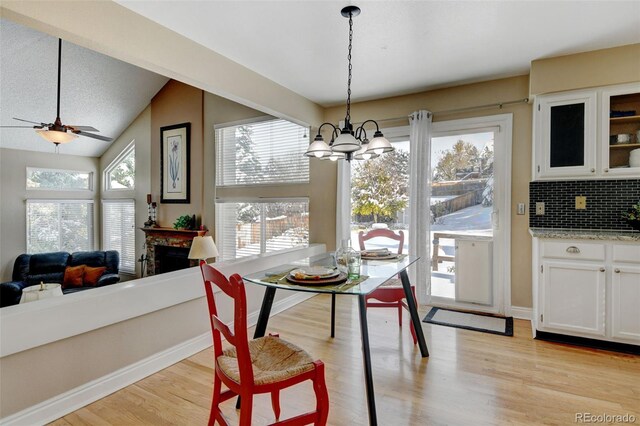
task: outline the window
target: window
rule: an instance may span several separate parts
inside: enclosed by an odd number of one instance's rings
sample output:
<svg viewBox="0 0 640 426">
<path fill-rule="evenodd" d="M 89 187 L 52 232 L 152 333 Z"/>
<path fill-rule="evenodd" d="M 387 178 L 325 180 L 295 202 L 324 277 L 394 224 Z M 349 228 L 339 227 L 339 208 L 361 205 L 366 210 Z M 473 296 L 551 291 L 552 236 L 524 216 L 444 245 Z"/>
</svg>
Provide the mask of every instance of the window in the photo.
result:
<svg viewBox="0 0 640 426">
<path fill-rule="evenodd" d="M 93 186 L 93 172 L 41 168 L 27 167 L 26 189 L 31 190 L 91 190 Z"/>
<path fill-rule="evenodd" d="M 223 125 L 216 127 L 217 163 L 217 186 L 292 183 L 309 182 L 309 159 L 304 156 L 308 146 L 307 128 L 282 119 L 269 119 L 262 121 L 232 125 Z"/>
<path fill-rule="evenodd" d="M 133 141 L 120 153 L 105 170 L 105 190 L 132 190 L 135 186 L 135 144 Z"/>
<path fill-rule="evenodd" d="M 135 204 L 134 200 L 105 200 L 102 205 L 103 209 L 103 250 L 115 250 L 119 252 L 120 256 L 120 272 L 124 273 L 135 274 Z"/>
<path fill-rule="evenodd" d="M 27 213 L 26 217 L 27 227 L 27 252 L 31 254 L 47 252 L 64 251 L 72 252 L 93 250 L 93 200 L 27 200 Z"/>
<path fill-rule="evenodd" d="M 308 246 L 309 238 L 309 228 L 308 199 L 295 199 L 271 200 L 267 201 L 235 202 L 216 202 L 216 229 L 217 243 L 220 254 L 220 260 L 228 260 L 256 254 L 271 252 L 288 248 L 303 246 Z"/>
</svg>

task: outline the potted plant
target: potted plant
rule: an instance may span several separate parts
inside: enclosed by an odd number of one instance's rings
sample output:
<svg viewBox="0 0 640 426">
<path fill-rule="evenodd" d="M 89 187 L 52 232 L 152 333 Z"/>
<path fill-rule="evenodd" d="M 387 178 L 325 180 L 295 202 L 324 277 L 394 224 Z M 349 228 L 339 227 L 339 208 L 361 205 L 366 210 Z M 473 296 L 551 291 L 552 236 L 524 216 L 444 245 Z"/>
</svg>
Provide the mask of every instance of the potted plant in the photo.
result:
<svg viewBox="0 0 640 426">
<path fill-rule="evenodd" d="M 173 225 L 175 230 L 185 230 L 192 229 L 192 217 L 189 215 L 183 215 L 179 217 L 176 220 Z"/>
<path fill-rule="evenodd" d="M 628 211 L 622 213 L 622 218 L 626 220 L 629 225 L 634 229 L 640 231 L 640 201 L 632 206 Z"/>
</svg>

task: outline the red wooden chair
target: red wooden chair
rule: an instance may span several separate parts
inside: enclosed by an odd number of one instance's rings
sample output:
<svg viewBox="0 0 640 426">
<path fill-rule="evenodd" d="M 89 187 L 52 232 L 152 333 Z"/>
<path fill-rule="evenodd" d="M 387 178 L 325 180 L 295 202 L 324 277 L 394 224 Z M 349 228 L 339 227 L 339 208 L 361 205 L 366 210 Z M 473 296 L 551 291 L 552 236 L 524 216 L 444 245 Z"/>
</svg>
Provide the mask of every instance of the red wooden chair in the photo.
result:
<svg viewBox="0 0 640 426">
<path fill-rule="evenodd" d="M 251 425 L 253 395 L 257 394 L 270 393 L 276 421 L 275 425 L 303 425 L 307 424 L 326 425 L 329 406 L 328 395 L 324 375 L 324 365 L 320 360 L 315 361 L 305 351 L 290 343 L 275 336 L 266 336 L 249 341 L 247 335 L 247 315 L 246 298 L 243 280 L 238 274 L 234 274 L 228 279 L 216 269 L 202 261 L 200 264 L 203 275 L 212 331 L 215 360 L 215 370 L 212 405 L 208 424 L 213 426 L 216 421 L 222 425 L 228 425 L 219 407 L 220 403 L 239 395 L 242 401 L 239 424 L 243 426 Z M 278 421 L 280 414 L 279 391 L 307 380 L 312 380 L 316 399 L 316 410 L 282 421 Z M 234 300 L 234 315 L 233 330 L 218 317 L 213 287 L 214 285 Z M 233 346 L 223 351 L 222 343 L 223 337 Z M 223 383 L 229 390 L 220 391 Z"/>
<path fill-rule="evenodd" d="M 405 301 L 405 293 L 399 278 L 395 278 L 389 280 L 366 297 L 366 307 L 376 307 L 397 308 L 398 312 L 398 317 L 400 328 L 402 325 L 402 311 L 403 307 L 408 310 L 408 306 Z M 402 254 L 404 239 L 404 232 L 400 230 L 397 234 L 394 231 L 386 229 L 375 229 L 368 232 L 360 231 L 358 235 L 360 250 L 366 250 L 365 245 L 365 241 L 377 237 L 389 238 L 398 242 L 397 254 Z M 410 328 L 414 344 L 417 344 L 417 339 L 414 327 L 412 322 L 410 322 Z M 412 284 L 411 289 L 415 300 L 417 300 L 415 294 L 415 288 Z M 371 302 L 370 299 L 374 299 L 378 302 Z"/>
</svg>

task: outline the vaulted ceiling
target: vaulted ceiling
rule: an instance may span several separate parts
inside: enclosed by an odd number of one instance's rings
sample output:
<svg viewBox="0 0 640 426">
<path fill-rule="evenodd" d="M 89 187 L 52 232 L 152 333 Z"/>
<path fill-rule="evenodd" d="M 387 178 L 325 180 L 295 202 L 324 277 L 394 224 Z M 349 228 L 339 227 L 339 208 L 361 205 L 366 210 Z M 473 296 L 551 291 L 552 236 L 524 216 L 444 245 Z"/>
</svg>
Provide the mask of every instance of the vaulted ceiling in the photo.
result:
<svg viewBox="0 0 640 426">
<path fill-rule="evenodd" d="M 116 139 L 149 103 L 152 98 L 167 82 L 167 78 L 123 62 L 67 42 L 63 42 L 61 85 L 61 117 L 64 124 L 94 126 L 102 134 Z M 57 58 L 58 39 L 4 19 L 0 19 L 0 125 L 30 125 L 12 119 L 15 117 L 37 122 L 52 123 L 56 117 Z M 45 152 L 54 152 L 54 145 L 45 141 L 31 129 L 1 128 L 0 133 L 0 147 Z M 110 146 L 108 142 L 78 136 L 72 143 L 61 146 L 60 153 L 98 157 Z"/>
<path fill-rule="evenodd" d="M 640 1 L 452 1 L 358 1 L 363 13 L 354 19 L 353 99 L 357 101 L 411 93 L 431 89 L 528 73 L 531 60 L 640 42 Z M 339 10 L 349 3 L 330 1 L 150 1 L 116 0 L 119 4 L 188 38 L 324 106 L 344 103 L 346 95 L 348 26 Z M 64 123 L 95 126 L 105 135 L 118 137 L 168 79 L 161 76 L 66 42 L 63 47 L 61 115 Z M 16 124 L 12 116 L 45 123 L 55 120 L 56 66 L 56 39 L 6 20 L 0 20 L 0 125 Z M 29 129 L 1 129 L 0 147 L 49 151 L 54 149 Z M 75 142 L 64 147 L 65 153 L 100 156 L 109 143 L 79 137 Z"/>
</svg>

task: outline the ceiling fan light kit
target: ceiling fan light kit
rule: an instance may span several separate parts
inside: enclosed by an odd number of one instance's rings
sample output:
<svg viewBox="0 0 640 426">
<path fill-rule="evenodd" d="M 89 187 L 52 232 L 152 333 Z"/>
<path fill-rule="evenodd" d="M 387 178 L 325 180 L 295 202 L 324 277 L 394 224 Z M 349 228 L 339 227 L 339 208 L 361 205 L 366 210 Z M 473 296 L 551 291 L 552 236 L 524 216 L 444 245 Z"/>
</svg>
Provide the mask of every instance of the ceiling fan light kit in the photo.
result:
<svg viewBox="0 0 640 426">
<path fill-rule="evenodd" d="M 70 142 L 78 137 L 78 135 L 64 131 L 52 130 L 36 129 L 36 133 L 37 133 L 43 138 L 49 142 L 56 144 L 56 145 L 60 144 L 64 144 Z"/>
<path fill-rule="evenodd" d="M 304 155 L 309 157 L 336 161 L 340 159 L 353 160 L 366 160 L 375 158 L 384 153 L 394 151 L 393 147 L 380 130 L 376 120 L 365 120 L 354 132 L 350 114 L 352 69 L 351 58 L 353 32 L 353 17 L 358 16 L 362 10 L 356 6 L 346 6 L 341 11 L 341 15 L 349 19 L 348 71 L 348 83 L 346 113 L 342 129 L 330 123 L 324 123 L 318 128 L 318 132 L 313 141 Z M 329 126 L 333 129 L 331 140 L 328 144 L 324 141 L 321 131 L 324 126 Z M 364 125 L 372 122 L 376 127 L 373 139 L 369 143 Z"/>
<path fill-rule="evenodd" d="M 67 143 L 77 138 L 79 135 L 109 142 L 113 140 L 112 138 L 87 132 L 98 132 L 98 130 L 90 126 L 86 126 L 64 125 L 61 120 L 60 115 L 60 94 L 62 39 L 58 38 L 58 63 L 57 86 L 57 113 L 54 123 L 40 123 L 13 117 L 16 120 L 34 124 L 33 126 L 0 126 L 8 128 L 19 127 L 24 127 L 36 129 L 36 133 L 49 142 L 53 143 L 56 147 L 56 153 L 58 145 Z"/>
</svg>

